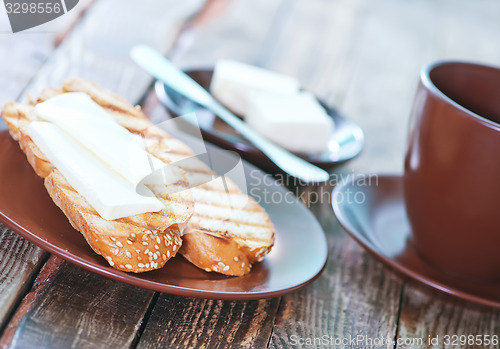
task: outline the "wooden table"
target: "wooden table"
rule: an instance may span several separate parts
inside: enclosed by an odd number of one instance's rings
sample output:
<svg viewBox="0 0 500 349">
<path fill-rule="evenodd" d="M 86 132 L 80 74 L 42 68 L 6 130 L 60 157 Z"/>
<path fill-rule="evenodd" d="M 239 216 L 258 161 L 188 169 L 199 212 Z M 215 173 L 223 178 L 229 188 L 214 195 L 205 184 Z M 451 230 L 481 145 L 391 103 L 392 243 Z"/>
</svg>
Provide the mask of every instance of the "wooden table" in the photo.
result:
<svg viewBox="0 0 500 349">
<path fill-rule="evenodd" d="M 362 126 L 366 135 L 366 149 L 357 159 L 332 171 L 338 176 L 356 172 L 400 172 L 407 133 L 407 121 L 421 66 L 431 60 L 443 58 L 469 59 L 494 64 L 500 63 L 500 2 L 493 0 L 470 1 L 460 0 L 214 0 L 207 2 L 200 0 L 81 0 L 78 6 L 66 15 L 41 27 L 11 35 L 5 22 L 0 31 L 0 103 L 16 99 L 22 94 L 48 86 L 58 86 L 66 77 L 79 76 L 91 79 L 135 102 L 146 102 L 145 110 L 153 119 L 162 117 L 164 112 L 150 92 L 152 79 L 129 60 L 127 51 L 135 43 L 147 43 L 167 54 L 181 67 L 209 67 L 219 58 L 233 58 L 296 76 L 303 85 Z M 327 233 L 330 257 L 326 269 L 319 279 L 302 291 L 278 298 L 256 301 L 217 301 L 179 297 L 137 288 L 96 275 L 48 254 L 0 225 L 0 344 L 1 348 L 172 347 L 232 347 L 292 347 L 294 338 L 311 339 L 325 335 L 344 338 L 360 335 L 387 340 L 369 347 L 430 347 L 411 343 L 412 339 L 457 334 L 500 334 L 500 311 L 478 306 L 430 291 L 400 278 L 364 251 L 340 228 L 327 199 L 315 204 L 314 195 L 329 195 L 331 186 L 291 187 L 316 215 Z M 409 340 L 400 346 L 391 343 L 396 337 Z"/>
</svg>

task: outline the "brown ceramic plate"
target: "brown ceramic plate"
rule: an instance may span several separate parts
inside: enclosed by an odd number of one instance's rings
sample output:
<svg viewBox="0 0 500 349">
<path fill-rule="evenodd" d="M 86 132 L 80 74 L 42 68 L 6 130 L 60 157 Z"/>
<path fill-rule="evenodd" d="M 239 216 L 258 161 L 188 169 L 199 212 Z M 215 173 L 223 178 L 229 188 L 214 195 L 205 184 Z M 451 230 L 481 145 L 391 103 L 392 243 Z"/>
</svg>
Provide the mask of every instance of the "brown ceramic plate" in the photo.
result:
<svg viewBox="0 0 500 349">
<path fill-rule="evenodd" d="M 193 266 L 181 256 L 172 259 L 162 269 L 140 274 L 131 274 L 118 271 L 110 267 L 104 259 L 93 252 L 81 234 L 72 228 L 64 214 L 52 201 L 45 190 L 42 179 L 37 176 L 27 161 L 17 142 L 13 141 L 7 132 L 3 130 L 0 134 L 0 219 L 9 227 L 31 242 L 56 255 L 87 269 L 110 278 L 137 286 L 163 292 L 186 296 L 216 299 L 257 299 L 278 296 L 301 289 L 313 281 L 323 271 L 327 258 L 327 247 L 323 230 L 312 214 L 296 199 L 291 200 L 293 195 L 268 176 L 251 165 L 244 163 L 248 185 L 255 199 L 259 200 L 270 216 L 276 228 L 276 241 L 271 253 L 261 263 L 257 263 L 249 274 L 241 277 L 228 277 L 213 273 L 208 273 Z M 264 200 L 263 193 L 287 199 L 274 204 Z M 189 145 L 191 140 L 182 138 Z M 208 147 L 210 152 L 216 147 Z M 218 157 L 225 161 L 219 153 Z"/>
<path fill-rule="evenodd" d="M 481 283 L 453 277 L 443 272 L 424 261 L 416 251 L 411 239 L 411 229 L 409 225 L 404 204 L 402 178 L 398 176 L 378 176 L 377 182 L 373 178 L 370 184 L 364 176 L 357 176 L 345 181 L 334 189 L 333 197 L 338 199 L 333 201 L 334 211 L 344 229 L 368 251 L 385 264 L 406 276 L 433 288 L 466 300 L 491 307 L 500 308 L 500 283 Z"/>
<path fill-rule="evenodd" d="M 158 80 L 155 85 L 155 92 L 161 103 L 175 116 L 196 112 L 197 117 L 204 139 L 225 149 L 236 151 L 246 160 L 264 169 L 272 172 L 279 171 L 276 165 L 263 153 L 242 137 L 233 129 L 211 112 L 187 99 Z M 357 124 L 341 115 L 333 108 L 319 101 L 335 123 L 335 127 L 330 137 L 327 149 L 319 153 L 297 153 L 296 155 L 313 164 L 325 168 L 330 168 L 353 158 L 360 153 L 364 145 L 364 133 Z M 185 72 L 208 91 L 214 70 L 206 69 L 204 70 L 189 70 Z"/>
</svg>

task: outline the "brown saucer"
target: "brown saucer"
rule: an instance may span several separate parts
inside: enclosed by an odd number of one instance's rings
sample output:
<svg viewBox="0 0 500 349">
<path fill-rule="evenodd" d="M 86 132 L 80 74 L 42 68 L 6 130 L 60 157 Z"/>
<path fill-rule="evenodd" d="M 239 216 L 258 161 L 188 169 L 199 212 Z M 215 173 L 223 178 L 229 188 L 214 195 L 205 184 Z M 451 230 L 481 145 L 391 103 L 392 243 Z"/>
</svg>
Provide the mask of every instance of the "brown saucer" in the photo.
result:
<svg viewBox="0 0 500 349">
<path fill-rule="evenodd" d="M 416 251 L 411 240 L 411 231 L 406 212 L 403 195 L 403 182 L 401 176 L 385 176 L 379 175 L 377 181 L 373 178 L 370 186 L 365 176 L 354 176 L 334 188 L 333 197 L 343 200 L 334 200 L 332 204 L 335 214 L 346 231 L 366 249 L 379 260 L 400 273 L 433 288 L 466 300 L 491 307 L 500 308 L 500 283 L 481 283 L 453 277 L 437 269 L 422 259 Z"/>
<path fill-rule="evenodd" d="M 42 179 L 35 174 L 18 145 L 4 130 L 0 135 L 0 220 L 29 241 L 58 256 L 89 270 L 113 279 L 152 290 L 179 295 L 202 298 L 235 300 L 268 298 L 278 296 L 298 290 L 310 284 L 323 270 L 327 259 L 327 247 L 324 232 L 314 216 L 290 192 L 252 165 L 244 163 L 246 178 L 252 195 L 258 201 L 265 192 L 268 198 L 280 196 L 286 198 L 276 205 L 262 200 L 261 204 L 269 214 L 276 228 L 276 243 L 271 253 L 260 263 L 255 264 L 251 272 L 243 277 L 228 277 L 218 274 L 206 272 L 195 267 L 181 256 L 171 259 L 163 269 L 140 274 L 129 274 L 112 269 L 103 258 L 93 252 L 81 234 L 72 228 L 64 214 L 52 201 L 45 190 Z M 217 154 L 218 158 L 223 162 L 233 163 L 229 155 Z M 216 147 L 207 145 L 208 151 L 215 151 Z M 183 137 L 183 141 L 190 145 L 190 139 Z"/>
</svg>

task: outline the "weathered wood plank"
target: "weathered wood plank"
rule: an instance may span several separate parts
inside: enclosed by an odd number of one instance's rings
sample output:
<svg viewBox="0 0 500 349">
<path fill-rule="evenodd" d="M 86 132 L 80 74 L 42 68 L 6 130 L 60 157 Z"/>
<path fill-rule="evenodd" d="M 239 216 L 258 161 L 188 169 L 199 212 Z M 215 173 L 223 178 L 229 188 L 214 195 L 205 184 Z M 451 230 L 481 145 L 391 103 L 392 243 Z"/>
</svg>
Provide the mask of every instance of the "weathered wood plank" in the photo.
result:
<svg viewBox="0 0 500 349">
<path fill-rule="evenodd" d="M 396 333 L 396 327 L 402 283 L 397 277 L 389 272 L 366 253 L 335 224 L 330 222 L 330 226 L 326 226 L 329 246 L 329 261 L 323 274 L 309 287 L 299 292 L 282 297 L 280 308 L 275 320 L 275 324 L 269 348 L 310 347 L 348 347 L 391 348 L 393 339 Z M 324 221 L 331 212 L 324 212 L 318 216 Z M 361 340 L 353 345 L 349 342 L 335 342 L 352 339 Z M 380 344 L 376 345 L 365 341 L 378 340 Z"/>
<path fill-rule="evenodd" d="M 116 282 L 94 273 L 86 272 L 74 265 L 61 260 L 56 257 L 52 257 L 53 261 L 46 266 L 51 272 L 45 273 L 43 269 L 41 275 L 47 275 L 47 279 L 40 279 L 34 288 L 27 297 L 30 306 L 22 319 L 11 343 L 10 348 L 27 348 L 36 345 L 37 348 L 61 348 L 104 347 L 123 348 L 130 347 L 134 341 L 142 320 L 153 297 L 154 292 Z"/>
<path fill-rule="evenodd" d="M 145 329 L 138 344 L 138 348 L 220 348 L 266 348 L 273 325 L 273 318 L 272 314 L 276 313 L 279 303 L 279 297 L 271 300 L 247 301 L 223 301 L 188 298 L 161 294 L 155 306 Z"/>
<path fill-rule="evenodd" d="M 203 5 L 204 0 L 189 0 L 181 3 L 173 0 L 160 2 L 149 0 L 139 2 L 131 0 L 108 0 L 96 2 L 74 29 L 49 58 L 26 89 L 29 92 L 36 92 L 47 86 L 59 86 L 64 79 L 73 76 L 82 76 L 93 80 L 135 102 L 144 94 L 152 79 L 129 59 L 128 52 L 133 44 L 146 43 L 164 52 L 171 48 L 180 29 L 188 18 L 197 12 Z M 18 310 L 27 312 L 17 328 L 11 323 L 6 334 L 15 332 L 13 346 L 22 346 L 39 342 L 46 347 L 89 346 L 109 345 L 119 347 L 132 345 L 138 328 L 149 305 L 153 292 L 141 290 L 113 281 L 106 280 L 82 269 L 63 263 L 60 270 L 47 286 L 51 290 L 43 293 L 28 305 L 29 298 L 24 300 Z M 136 302 L 137 308 L 130 312 L 123 300 L 134 301 L 134 295 L 143 295 L 143 300 Z M 123 323 L 117 320 L 121 315 L 129 319 Z M 114 327 L 103 326 L 107 319 Z M 93 299 L 98 299 L 103 304 L 95 304 Z M 124 297 L 128 292 L 131 296 Z M 65 311 L 62 317 L 61 310 Z"/>
<path fill-rule="evenodd" d="M 41 270 L 34 281 L 31 289 L 17 309 L 14 315 L 10 320 L 0 340 L 0 348 L 4 349 L 9 347 L 16 332 L 23 318 L 33 305 L 38 299 L 41 293 L 43 293 L 49 284 L 50 278 L 59 268 L 63 261 L 55 256 L 50 257 Z"/>
<path fill-rule="evenodd" d="M 23 295 L 24 295 L 31 285 L 34 275 L 40 268 L 47 255 L 44 251 L 25 240 L 9 229 L 0 224 L 0 325 L 5 324 L 8 317 Z"/>
<path fill-rule="evenodd" d="M 496 348 L 500 346 L 491 342 L 493 335 L 500 336 L 500 311 L 476 305 L 469 302 L 457 300 L 452 297 L 434 294 L 411 285 L 405 287 L 399 324 L 398 337 L 401 342 L 396 348 Z M 477 334 L 483 337 L 488 334 L 491 341 L 488 345 L 480 344 L 476 338 Z M 470 342 L 460 343 L 460 339 L 451 338 L 452 335 L 465 336 L 475 336 Z M 451 345 L 455 339 L 459 345 Z M 447 343 L 446 335 L 450 336 Z"/>
</svg>

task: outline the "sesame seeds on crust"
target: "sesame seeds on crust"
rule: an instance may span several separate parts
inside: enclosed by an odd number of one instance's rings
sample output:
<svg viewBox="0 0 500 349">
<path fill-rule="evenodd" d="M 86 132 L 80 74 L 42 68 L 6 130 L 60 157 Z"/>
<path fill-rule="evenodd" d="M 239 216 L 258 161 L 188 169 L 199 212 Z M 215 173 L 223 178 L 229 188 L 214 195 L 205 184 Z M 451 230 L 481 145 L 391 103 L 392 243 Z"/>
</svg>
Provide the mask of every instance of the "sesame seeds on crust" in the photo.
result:
<svg viewBox="0 0 500 349">
<path fill-rule="evenodd" d="M 101 240 L 106 244 L 108 248 L 103 249 L 111 252 L 103 256 L 111 267 L 127 272 L 131 272 L 138 273 L 161 268 L 171 257 L 175 256 L 177 250 L 182 241 L 180 238 L 180 233 L 177 229 L 173 229 L 162 232 L 147 230 L 132 233 L 128 236 L 119 236 L 101 237 Z"/>
</svg>

